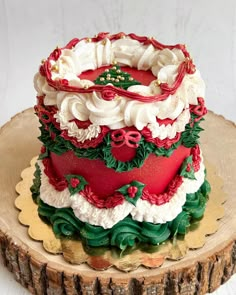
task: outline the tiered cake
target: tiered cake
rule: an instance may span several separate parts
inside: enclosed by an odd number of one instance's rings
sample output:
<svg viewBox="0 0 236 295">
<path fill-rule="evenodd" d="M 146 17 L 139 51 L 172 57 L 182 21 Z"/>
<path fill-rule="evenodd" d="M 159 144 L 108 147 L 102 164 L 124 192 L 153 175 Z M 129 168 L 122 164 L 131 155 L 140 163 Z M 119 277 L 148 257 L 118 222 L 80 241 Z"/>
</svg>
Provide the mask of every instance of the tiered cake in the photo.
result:
<svg viewBox="0 0 236 295">
<path fill-rule="evenodd" d="M 199 133 L 202 129 L 199 125 L 207 111 L 204 105 L 205 86 L 201 77 L 184 45 L 166 46 L 151 38 L 121 33 L 113 35 L 101 33 L 94 38 L 74 39 L 63 48 L 56 48 L 42 64 L 34 79 L 38 102 L 35 109 L 40 121 L 40 139 L 43 144 L 36 167 L 34 183 L 31 189 L 33 198 L 37 202 L 39 215 L 47 222 L 51 222 L 54 233 L 58 236 L 81 239 L 84 244 L 92 247 L 105 246 L 115 246 L 123 250 L 141 243 L 157 245 L 177 234 L 185 234 L 192 222 L 199 219 L 203 216 L 210 187 L 205 178 L 205 169 L 199 143 Z"/>
</svg>

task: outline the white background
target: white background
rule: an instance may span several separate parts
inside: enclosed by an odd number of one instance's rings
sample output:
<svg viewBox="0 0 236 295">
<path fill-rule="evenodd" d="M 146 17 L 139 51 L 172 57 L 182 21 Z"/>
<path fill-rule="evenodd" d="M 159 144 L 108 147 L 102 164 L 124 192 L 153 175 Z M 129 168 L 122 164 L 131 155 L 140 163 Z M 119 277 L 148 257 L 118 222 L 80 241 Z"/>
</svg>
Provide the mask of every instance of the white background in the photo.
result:
<svg viewBox="0 0 236 295">
<path fill-rule="evenodd" d="M 75 37 L 91 37 L 102 31 L 114 33 L 122 31 L 128 33 L 134 32 L 139 35 L 153 36 L 161 42 L 167 44 L 184 43 L 192 54 L 194 61 L 201 72 L 207 86 L 206 102 L 209 109 L 224 116 L 236 122 L 236 0 L 171 0 L 135 0 L 88 0 L 84 1 L 76 0 L 52 0 L 48 1 L 44 0 L 37 1 L 31 0 L 0 0 L 0 125 L 4 124 L 15 114 L 35 104 L 35 94 L 32 81 L 40 63 L 41 59 L 45 58 L 57 45 L 62 46 Z M 29 294 L 15 282 L 10 274 L 0 265 L 0 291 L 4 294 Z M 236 294 L 231 287 L 232 284 L 227 284 L 227 291 L 218 291 L 217 294 Z M 233 285 L 236 289 L 236 278 Z"/>
</svg>

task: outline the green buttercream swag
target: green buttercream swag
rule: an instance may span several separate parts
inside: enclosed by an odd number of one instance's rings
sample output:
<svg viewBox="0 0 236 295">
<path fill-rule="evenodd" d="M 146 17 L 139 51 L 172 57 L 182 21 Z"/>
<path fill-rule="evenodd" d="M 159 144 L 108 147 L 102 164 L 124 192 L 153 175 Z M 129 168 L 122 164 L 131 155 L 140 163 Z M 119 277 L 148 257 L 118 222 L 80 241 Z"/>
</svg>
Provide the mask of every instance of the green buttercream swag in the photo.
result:
<svg viewBox="0 0 236 295">
<path fill-rule="evenodd" d="M 33 181 L 33 185 L 30 188 L 30 190 L 32 194 L 33 201 L 36 203 L 38 203 L 39 198 L 40 194 L 41 178 L 41 171 L 39 166 L 37 162 L 35 165 L 35 169 Z"/>
<path fill-rule="evenodd" d="M 106 166 L 113 169 L 118 172 L 129 171 L 134 168 L 138 168 L 142 167 L 146 158 L 152 153 L 157 156 L 161 156 L 170 157 L 175 149 L 182 144 L 189 148 L 193 147 L 198 144 L 199 134 L 203 129 L 198 125 L 203 119 L 195 122 L 196 115 L 191 114 L 191 122 L 186 125 L 186 129 L 182 134 L 180 140 L 174 144 L 168 149 L 164 148 L 158 148 L 155 144 L 145 141 L 144 137 L 142 137 L 136 150 L 136 156 L 132 160 L 124 162 L 118 160 L 112 155 L 111 148 L 112 150 L 111 141 L 112 143 L 111 137 L 109 133 L 104 137 L 103 142 L 94 148 L 88 148 L 84 149 L 75 147 L 69 140 L 65 140 L 64 138 L 60 136 L 61 132 L 50 122 L 47 126 L 48 131 L 43 124 L 40 128 L 41 134 L 39 137 L 40 141 L 44 144 L 45 148 L 45 152 L 39 157 L 44 158 L 48 156 L 50 151 L 60 155 L 68 151 L 73 151 L 77 157 L 92 159 L 100 159 L 105 162 Z M 54 139 L 52 140 L 52 135 L 53 133 Z"/>
</svg>

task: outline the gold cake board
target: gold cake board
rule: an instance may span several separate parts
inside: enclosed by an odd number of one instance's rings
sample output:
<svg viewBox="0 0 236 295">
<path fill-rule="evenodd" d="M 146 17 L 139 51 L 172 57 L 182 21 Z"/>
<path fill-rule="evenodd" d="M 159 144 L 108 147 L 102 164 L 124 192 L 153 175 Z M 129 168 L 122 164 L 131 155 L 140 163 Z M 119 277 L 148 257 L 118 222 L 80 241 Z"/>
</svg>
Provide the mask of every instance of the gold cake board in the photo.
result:
<svg viewBox="0 0 236 295">
<path fill-rule="evenodd" d="M 129 273 L 122 272 L 114 268 L 110 268 L 102 272 L 91 269 L 87 264 L 75 265 L 68 264 L 61 256 L 47 253 L 43 248 L 41 242 L 36 242 L 28 236 L 27 227 L 22 226 L 18 220 L 19 210 L 13 206 L 17 195 L 14 188 L 21 179 L 20 174 L 29 164 L 31 159 L 39 153 L 40 147 L 37 137 L 39 135 L 37 119 L 34 115 L 33 109 L 29 109 L 17 115 L 0 130 L 0 198 L 1 202 L 0 211 L 0 260 L 14 273 L 15 279 L 35 294 L 178 294 L 203 294 L 213 291 L 223 283 L 229 279 L 232 274 L 236 272 L 236 185 L 235 177 L 236 173 L 236 129 L 233 123 L 210 112 L 206 117 L 206 121 L 201 125 L 206 129 L 201 135 L 201 145 L 204 156 L 217 170 L 224 183 L 224 191 L 227 195 L 227 201 L 224 205 L 225 215 L 223 219 L 219 221 L 219 228 L 217 232 L 207 238 L 204 247 L 193 251 L 189 251 L 184 258 L 178 261 L 165 261 L 161 268 L 149 269 L 142 267 Z"/>
</svg>

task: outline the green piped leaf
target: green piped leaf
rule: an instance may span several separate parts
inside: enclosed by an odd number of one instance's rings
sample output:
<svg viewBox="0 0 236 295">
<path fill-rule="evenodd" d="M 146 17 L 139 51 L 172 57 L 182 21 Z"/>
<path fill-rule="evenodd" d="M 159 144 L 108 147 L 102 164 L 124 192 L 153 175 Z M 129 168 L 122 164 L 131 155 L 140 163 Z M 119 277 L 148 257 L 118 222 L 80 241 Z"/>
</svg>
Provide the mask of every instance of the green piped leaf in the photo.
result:
<svg viewBox="0 0 236 295">
<path fill-rule="evenodd" d="M 193 165 L 192 155 L 188 157 L 184 160 L 184 161 L 181 167 L 180 171 L 180 175 L 186 178 L 192 179 L 196 179 L 195 177 L 195 173 Z"/>
</svg>

